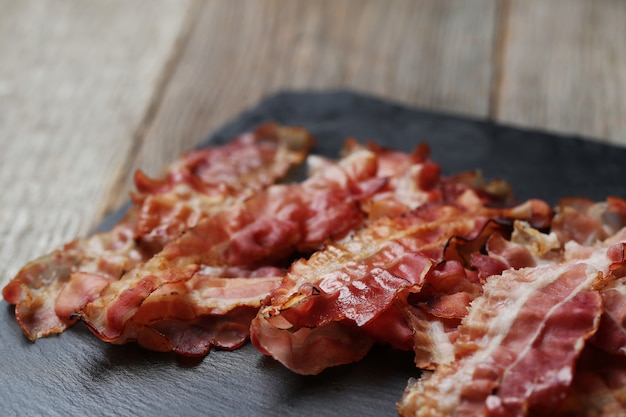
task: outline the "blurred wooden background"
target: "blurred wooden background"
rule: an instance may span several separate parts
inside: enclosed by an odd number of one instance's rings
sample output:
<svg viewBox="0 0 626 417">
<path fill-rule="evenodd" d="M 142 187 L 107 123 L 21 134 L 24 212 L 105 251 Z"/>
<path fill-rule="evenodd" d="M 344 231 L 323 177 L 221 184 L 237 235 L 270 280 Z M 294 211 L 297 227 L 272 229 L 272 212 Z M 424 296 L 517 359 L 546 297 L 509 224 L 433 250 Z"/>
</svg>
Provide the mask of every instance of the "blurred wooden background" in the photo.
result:
<svg viewBox="0 0 626 417">
<path fill-rule="evenodd" d="M 503 123 L 583 136 L 626 147 L 626 2 L 622 0 L 230 0 L 0 0 L 0 254 L 0 284 L 4 285 L 24 262 L 86 232 L 128 197 L 131 173 L 138 167 L 156 175 L 164 164 L 205 137 L 207 133 L 277 90 L 349 88 L 423 108 L 494 120 Z"/>
</svg>

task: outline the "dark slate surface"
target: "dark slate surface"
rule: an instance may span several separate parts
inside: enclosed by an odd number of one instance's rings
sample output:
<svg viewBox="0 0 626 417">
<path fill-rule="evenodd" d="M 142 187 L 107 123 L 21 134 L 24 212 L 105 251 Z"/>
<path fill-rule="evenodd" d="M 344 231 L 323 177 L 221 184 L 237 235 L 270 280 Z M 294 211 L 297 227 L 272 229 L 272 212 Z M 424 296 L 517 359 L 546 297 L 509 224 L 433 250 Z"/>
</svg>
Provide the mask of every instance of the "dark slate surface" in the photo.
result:
<svg viewBox="0 0 626 417">
<path fill-rule="evenodd" d="M 146 352 L 134 346 L 112 346 L 99 341 L 80 324 L 62 335 L 29 343 L 14 320 L 13 309 L 3 301 L 0 319 L 0 414 L 4 416 L 31 415 L 63 416 L 74 415 L 116 416 L 123 415 L 156 416 L 160 415 L 261 416 L 395 416 L 395 402 L 399 399 L 409 377 L 416 376 L 410 353 L 398 353 L 379 346 L 361 363 L 330 369 L 315 377 L 294 375 L 272 360 L 263 356 L 249 345 L 234 352 L 213 351 L 204 360 L 188 360 L 169 354 Z M 422 140 L 431 145 L 434 160 L 442 165 L 445 174 L 480 168 L 486 177 L 508 179 L 520 199 L 535 197 L 554 203 L 562 197 L 576 194 L 599 200 L 611 195 L 626 197 L 626 150 L 579 139 L 501 126 L 488 122 L 416 110 L 370 97 L 341 91 L 337 92 L 285 92 L 270 97 L 211 136 L 207 143 L 223 143 L 235 135 L 266 121 L 300 125 L 310 129 L 319 142 L 313 152 L 335 156 L 347 136 L 408 150 Z M 119 212 L 103 223 L 100 229 L 107 229 L 118 216 Z"/>
</svg>

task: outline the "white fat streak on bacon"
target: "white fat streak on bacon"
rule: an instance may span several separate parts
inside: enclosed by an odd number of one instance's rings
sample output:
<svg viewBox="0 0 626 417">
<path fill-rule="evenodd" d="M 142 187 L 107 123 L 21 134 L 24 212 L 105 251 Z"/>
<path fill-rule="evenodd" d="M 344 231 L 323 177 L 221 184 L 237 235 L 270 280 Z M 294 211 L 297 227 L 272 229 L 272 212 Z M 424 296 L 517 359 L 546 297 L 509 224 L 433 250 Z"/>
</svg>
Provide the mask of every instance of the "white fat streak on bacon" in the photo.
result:
<svg viewBox="0 0 626 417">
<path fill-rule="evenodd" d="M 240 270 L 237 276 L 230 276 L 214 271 L 209 275 L 199 272 L 187 281 L 167 283 L 156 290 L 144 301 L 140 309 L 133 319 L 135 323 L 150 324 L 166 318 L 175 318 L 179 319 L 192 318 L 202 315 L 216 315 L 225 314 L 235 306 L 242 305 L 253 307 L 260 307 L 261 302 L 271 290 L 277 287 L 283 277 L 282 271 L 277 268 L 263 268 L 268 276 L 259 276 L 252 270 L 248 271 Z"/>
<path fill-rule="evenodd" d="M 423 370 L 434 370 L 436 366 L 449 364 L 455 359 L 452 334 L 456 332 L 456 327 L 452 327 L 444 320 L 431 315 L 422 309 L 408 305 L 405 309 L 405 313 L 408 324 L 413 330 L 413 349 L 415 354 L 414 361 L 416 367 Z"/>
<path fill-rule="evenodd" d="M 553 396 L 554 408 L 562 400 L 572 379 L 574 362 L 586 341 L 596 330 L 602 309 L 598 293 L 592 290 L 601 283 L 614 261 L 611 257 L 611 248 L 597 246 L 593 252 L 579 251 L 571 247 L 569 261 L 559 264 L 505 271 L 501 276 L 490 277 L 484 288 L 484 295 L 473 301 L 470 312 L 459 329 L 459 338 L 456 343 L 456 361 L 451 365 L 438 368 L 431 377 L 418 381 L 406 391 L 398 410 L 404 416 L 501 415 L 524 415 L 530 402 L 548 392 Z M 518 326 L 532 324 L 527 334 L 520 334 Z M 573 310 L 578 320 L 573 319 L 568 323 L 566 318 Z M 549 360 L 537 363 L 543 353 Z M 547 345 L 536 345 L 542 338 Z M 554 360 L 557 354 L 562 354 L 560 360 Z M 501 399 L 497 393 L 510 396 Z M 525 323 L 520 322 L 520 317 L 524 317 Z"/>
<path fill-rule="evenodd" d="M 62 332 L 74 323 L 73 313 L 95 298 L 105 285 L 120 278 L 124 272 L 144 262 L 170 238 L 178 235 L 182 230 L 205 217 L 246 199 L 259 190 L 285 175 L 290 166 L 300 162 L 311 145 L 311 136 L 302 129 L 267 124 L 253 132 L 234 139 L 232 144 L 189 152 L 171 165 L 165 180 L 151 180 L 139 173 L 137 184 L 139 192 L 135 194 L 135 204 L 122 222 L 109 231 L 78 239 L 47 255 L 26 264 L 3 290 L 5 301 L 16 305 L 16 318 L 26 336 L 32 340 L 52 334 Z M 134 238 L 141 238 L 143 233 L 151 234 L 163 226 L 168 233 L 157 233 L 158 239 L 147 238 L 138 245 Z M 159 214 L 139 227 L 136 222 L 157 206 Z M 228 162 L 240 159 L 239 165 Z M 224 179 L 229 179 L 229 185 L 222 184 Z"/>
<path fill-rule="evenodd" d="M 295 250 L 310 250 L 320 246 L 328 238 L 342 235 L 361 222 L 362 217 L 357 200 L 374 192 L 381 183 L 376 177 L 376 156 L 371 152 L 359 150 L 300 184 L 274 185 L 245 202 L 215 216 L 206 219 L 175 241 L 167 245 L 164 250 L 139 268 L 130 271 L 121 279 L 109 285 L 97 300 L 87 305 L 81 312 L 81 317 L 100 338 L 109 341 L 124 342 L 117 339 L 123 334 L 126 326 L 133 326 L 131 319 L 148 296 L 164 284 L 189 280 L 203 265 L 217 266 L 258 264 L 288 257 Z"/>
</svg>

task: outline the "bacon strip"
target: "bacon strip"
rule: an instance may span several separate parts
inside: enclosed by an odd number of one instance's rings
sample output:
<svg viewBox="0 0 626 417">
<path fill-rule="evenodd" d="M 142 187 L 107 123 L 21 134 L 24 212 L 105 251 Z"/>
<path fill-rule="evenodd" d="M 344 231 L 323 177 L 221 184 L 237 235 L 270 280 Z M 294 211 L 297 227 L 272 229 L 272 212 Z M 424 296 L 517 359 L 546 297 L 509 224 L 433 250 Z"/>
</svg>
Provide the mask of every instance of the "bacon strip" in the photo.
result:
<svg viewBox="0 0 626 417">
<path fill-rule="evenodd" d="M 407 389 L 398 409 L 403 416 L 437 416 L 526 415 L 532 412 L 550 413 L 557 409 L 566 396 L 573 377 L 574 365 L 585 343 L 597 329 L 602 311 L 602 300 L 595 288 L 603 283 L 617 265 L 623 261 L 623 245 L 581 250 L 573 243 L 569 243 L 563 262 L 516 270 L 505 270 L 502 275 L 490 277 L 484 287 L 484 294 L 473 302 L 469 313 L 459 328 L 459 335 L 455 345 L 455 362 L 438 368 L 432 376 L 419 380 Z"/>
<path fill-rule="evenodd" d="M 266 123 L 255 130 L 235 138 L 228 144 L 217 147 L 195 150 L 184 155 L 175 163 L 171 165 L 165 177 L 159 180 L 148 179 L 140 170 L 135 173 L 136 192 L 132 195 L 134 203 L 140 208 L 135 228 L 135 235 L 143 245 L 150 246 L 155 254 L 186 230 L 194 226 L 203 219 L 219 212 L 225 208 L 244 201 L 285 175 L 290 167 L 299 164 L 304 160 L 313 141 L 309 133 L 303 129 Z"/>
<path fill-rule="evenodd" d="M 603 240 L 606 244 L 619 243 L 626 238 L 626 201 L 617 198 L 609 197 L 603 202 L 595 202 L 580 198 L 565 199 L 559 203 L 552 228 L 555 234 L 564 242 L 571 240 L 588 245 Z M 626 355 L 626 267 L 616 267 L 612 272 L 614 279 L 610 280 L 600 291 L 603 301 L 604 310 L 599 329 L 591 340 L 593 344 L 612 354 L 619 355 Z"/>
<path fill-rule="evenodd" d="M 259 128 L 253 133 L 244 134 L 227 145 L 189 152 L 173 164 L 163 180 L 151 180 L 139 172 L 136 177 L 137 192 L 134 196 L 135 203 L 124 220 L 110 231 L 75 240 L 60 249 L 27 264 L 2 291 L 7 303 L 15 304 L 16 317 L 26 336 L 32 340 L 52 334 L 62 332 L 76 321 L 73 314 L 86 303 L 93 300 L 107 284 L 120 278 L 124 272 L 148 260 L 164 243 L 178 235 L 184 228 L 192 226 L 201 219 L 244 200 L 286 174 L 289 167 L 302 161 L 312 142 L 310 135 L 302 129 L 285 127 L 269 124 Z"/>
<path fill-rule="evenodd" d="M 359 207 L 359 199 L 367 198 L 385 182 L 376 177 L 376 156 L 369 151 L 358 150 L 336 164 L 321 171 L 301 184 L 275 185 L 245 202 L 205 220 L 165 247 L 163 251 L 141 266 L 128 272 L 120 280 L 110 284 L 101 294 L 99 298 L 88 304 L 80 313 L 81 317 L 96 334 L 104 340 L 117 343 L 123 343 L 137 338 L 136 329 L 142 330 L 145 324 L 132 320 L 145 300 L 165 284 L 188 281 L 203 267 L 268 265 L 285 260 L 295 253 L 312 251 L 317 248 L 328 238 L 340 237 L 361 222 L 364 216 Z"/>
<path fill-rule="evenodd" d="M 263 308 L 253 322 L 251 330 L 252 341 L 259 350 L 274 357 L 294 372 L 305 374 L 319 373 L 326 367 L 358 360 L 365 354 L 374 341 L 388 343 L 397 348 L 408 349 L 412 348 L 411 331 L 403 317 L 401 305 L 409 292 L 418 293 L 429 280 L 429 275 L 441 276 L 438 264 L 443 260 L 446 244 L 454 235 L 471 241 L 493 219 L 512 219 L 518 217 L 537 220 L 539 211 L 548 217 L 551 211 L 545 203 L 536 201 L 511 209 L 483 209 L 477 212 L 449 204 L 427 204 L 404 216 L 392 219 L 383 218 L 345 240 L 328 244 L 324 250 L 316 253 L 309 259 L 296 262 L 291 267 L 280 290 L 274 292 L 271 302 Z M 358 349 L 338 343 L 346 337 L 357 342 Z M 331 350 L 319 349 L 320 338 L 335 347 Z M 464 282 L 469 281 L 463 273 Z"/>
<path fill-rule="evenodd" d="M 385 187 L 378 192 L 365 204 L 364 209 L 368 214 L 368 219 L 373 220 L 380 217 L 396 217 L 430 201 L 438 201 L 442 200 L 440 166 L 430 160 L 430 150 L 426 143 L 419 144 L 410 154 L 385 148 L 373 143 L 368 143 L 367 147 L 378 155 L 378 177 L 390 178 Z M 359 146 L 356 142 L 348 141 L 345 148 Z"/>
<path fill-rule="evenodd" d="M 25 335 L 31 340 L 64 331 L 77 320 L 71 316 L 76 307 L 94 298 L 102 287 L 121 276 L 124 271 L 143 261 L 146 257 L 145 253 L 136 245 L 132 237 L 133 231 L 127 219 L 107 233 L 100 233 L 84 239 L 78 239 L 47 255 L 41 257 L 27 264 L 19 272 L 3 289 L 3 297 L 10 304 L 15 304 L 16 318 Z"/>
<path fill-rule="evenodd" d="M 144 301 L 132 320 L 133 326 L 126 326 L 127 332 L 120 338 L 126 341 L 136 340 L 143 348 L 160 351 L 172 351 L 187 356 L 205 356 L 213 345 L 223 349 L 233 349 L 241 346 L 249 338 L 249 325 L 267 294 L 279 286 L 283 276 L 283 270 L 271 267 L 264 267 L 254 270 L 248 270 L 241 268 L 207 268 L 196 274 L 189 281 L 168 283 L 156 290 Z"/>
</svg>

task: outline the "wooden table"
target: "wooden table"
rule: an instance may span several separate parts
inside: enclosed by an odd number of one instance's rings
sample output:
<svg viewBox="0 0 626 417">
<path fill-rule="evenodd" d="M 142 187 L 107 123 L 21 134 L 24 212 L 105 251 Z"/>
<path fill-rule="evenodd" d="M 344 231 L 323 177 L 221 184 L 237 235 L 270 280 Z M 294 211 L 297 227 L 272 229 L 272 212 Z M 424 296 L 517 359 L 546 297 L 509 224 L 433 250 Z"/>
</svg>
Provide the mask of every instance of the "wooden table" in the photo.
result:
<svg viewBox="0 0 626 417">
<path fill-rule="evenodd" d="M 0 282 L 3 286 L 24 262 L 86 232 L 128 198 L 133 170 L 139 167 L 156 176 L 164 164 L 202 139 L 208 133 L 269 94 L 285 89 L 354 89 L 418 107 L 488 119 L 510 124 L 581 136 L 626 146 L 626 3 L 622 0 L 393 0 L 387 1 L 365 0 L 118 0 L 105 2 L 78 0 L 0 0 L 0 240 Z"/>
</svg>

